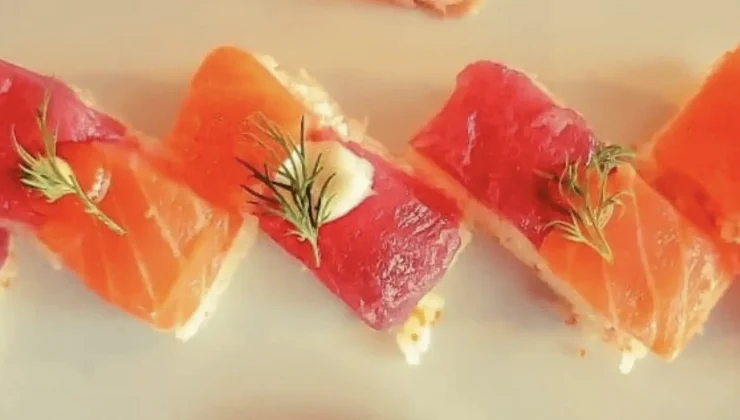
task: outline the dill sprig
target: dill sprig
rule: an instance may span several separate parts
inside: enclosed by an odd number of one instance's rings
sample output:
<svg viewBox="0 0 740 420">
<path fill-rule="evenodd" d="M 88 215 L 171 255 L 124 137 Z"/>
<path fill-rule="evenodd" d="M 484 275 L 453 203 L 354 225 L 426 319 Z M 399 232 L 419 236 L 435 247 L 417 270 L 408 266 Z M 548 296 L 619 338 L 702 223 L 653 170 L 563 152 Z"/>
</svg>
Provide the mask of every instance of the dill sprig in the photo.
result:
<svg viewBox="0 0 740 420">
<path fill-rule="evenodd" d="M 262 207 L 267 213 L 283 218 L 295 228 L 289 232 L 301 241 L 308 242 L 312 248 L 316 266 L 320 266 L 320 253 L 318 245 L 319 228 L 330 218 L 330 205 L 334 196 L 327 196 L 328 188 L 337 173 L 331 173 L 319 186 L 319 176 L 326 170 L 322 163 L 322 153 L 318 154 L 314 162 L 310 162 L 306 152 L 306 134 L 305 117 L 300 120 L 300 135 L 297 143 L 291 135 L 283 132 L 277 125 L 258 114 L 258 121 L 252 121 L 255 127 L 278 146 L 281 152 L 286 156 L 284 163 L 280 164 L 281 160 L 274 148 L 269 147 L 253 133 L 249 133 L 256 142 L 266 148 L 279 166 L 271 170 L 266 163 L 261 170 L 241 159 L 237 158 L 266 189 L 266 194 L 250 186 L 242 186 L 254 199 L 251 203 Z"/>
<path fill-rule="evenodd" d="M 21 160 L 20 166 L 21 172 L 21 182 L 28 187 L 35 189 L 44 196 L 49 203 L 53 203 L 66 195 L 74 195 L 82 202 L 85 212 L 96 218 L 114 232 L 120 235 L 125 234 L 125 230 L 103 213 L 88 195 L 83 190 L 69 164 L 56 155 L 57 132 L 49 129 L 47 121 L 47 112 L 51 94 L 47 91 L 44 95 L 41 106 L 37 109 L 35 118 L 37 127 L 40 133 L 44 149 L 45 155 L 34 156 L 22 147 L 16 138 L 15 131 L 11 129 L 11 140 Z"/>
<path fill-rule="evenodd" d="M 634 157 L 633 153 L 618 145 L 609 145 L 599 144 L 588 162 L 585 166 L 576 161 L 571 163 L 566 160 L 565 167 L 561 174 L 549 177 L 557 182 L 559 194 L 564 199 L 571 221 L 552 221 L 546 226 L 560 229 L 566 239 L 574 242 L 583 244 L 593 249 L 608 262 L 612 264 L 614 257 L 613 252 L 604 234 L 604 228 L 611 219 L 616 208 L 623 205 L 622 197 L 629 192 L 622 190 L 610 194 L 607 187 L 608 178 L 610 173 L 621 164 L 630 163 Z M 595 196 L 592 186 L 595 180 L 596 187 Z"/>
</svg>

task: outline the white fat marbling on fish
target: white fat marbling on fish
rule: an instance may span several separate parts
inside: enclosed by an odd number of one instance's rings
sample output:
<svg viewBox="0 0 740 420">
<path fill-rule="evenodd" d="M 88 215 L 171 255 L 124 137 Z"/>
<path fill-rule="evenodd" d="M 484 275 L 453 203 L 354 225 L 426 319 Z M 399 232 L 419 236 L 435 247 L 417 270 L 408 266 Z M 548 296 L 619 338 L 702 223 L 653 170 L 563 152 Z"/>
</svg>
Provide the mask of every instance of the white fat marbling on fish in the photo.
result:
<svg viewBox="0 0 740 420">
<path fill-rule="evenodd" d="M 472 112 L 468 117 L 466 123 L 467 133 L 467 137 L 466 148 L 463 157 L 463 165 L 469 165 L 470 163 L 472 150 L 475 147 L 478 136 L 477 127 L 477 112 Z"/>
<path fill-rule="evenodd" d="M 132 251 L 137 269 L 140 275 L 140 279 L 149 298 L 154 302 L 154 293 L 151 281 L 151 277 L 147 267 L 143 264 L 144 256 L 136 242 L 132 240 L 131 235 L 124 235 L 125 240 L 127 241 Z M 114 194 L 109 198 L 114 209 L 121 209 Z M 117 210 L 118 213 L 121 210 Z"/>
<path fill-rule="evenodd" d="M 104 199 L 110 186 L 111 181 L 111 177 L 109 173 L 102 168 L 98 168 L 95 172 L 95 174 L 92 186 L 89 189 L 87 193 L 88 196 L 93 202 L 98 203 Z"/>
<path fill-rule="evenodd" d="M 13 84 L 11 79 L 7 78 L 0 81 L 0 95 L 2 95 L 8 93 Z"/>
<path fill-rule="evenodd" d="M 560 135 L 573 121 L 571 117 L 563 109 L 555 108 L 551 108 L 541 113 L 532 121 L 531 126 L 535 128 L 546 128 L 551 134 L 551 136 L 556 137 Z"/>
</svg>

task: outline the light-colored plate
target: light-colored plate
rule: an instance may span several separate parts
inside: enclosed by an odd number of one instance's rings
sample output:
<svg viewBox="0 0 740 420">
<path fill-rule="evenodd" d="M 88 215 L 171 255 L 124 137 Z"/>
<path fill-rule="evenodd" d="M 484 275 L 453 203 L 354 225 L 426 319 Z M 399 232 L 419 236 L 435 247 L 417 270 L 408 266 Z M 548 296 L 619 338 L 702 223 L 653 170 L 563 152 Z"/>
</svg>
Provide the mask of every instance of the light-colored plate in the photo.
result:
<svg viewBox="0 0 740 420">
<path fill-rule="evenodd" d="M 740 404 L 740 291 L 737 287 L 717 310 L 705 333 L 675 364 L 645 361 L 629 377 L 618 374 L 617 355 L 581 338 L 531 295 L 535 283 L 516 262 L 490 242 L 477 237 L 442 284 L 448 298 L 448 311 L 434 338 L 434 348 L 421 368 L 406 367 L 387 336 L 369 332 L 312 278 L 264 238 L 244 264 L 217 314 L 193 341 L 184 345 L 106 307 L 69 275 L 54 271 L 26 246 L 20 257 L 20 277 L 0 301 L 0 418 L 10 420 L 225 420 L 233 419 L 402 420 L 552 419 L 556 420 L 667 419 L 738 419 Z M 714 58 L 740 40 L 740 3 L 735 0 L 674 1 L 493 0 L 481 16 L 459 21 L 438 21 L 419 14 L 343 0 L 135 0 L 112 2 L 94 0 L 36 1 L 0 0 L 0 56 L 93 90 L 101 104 L 144 131 L 160 135 L 168 129 L 190 73 L 208 49 L 224 42 L 269 53 L 288 66 L 309 68 L 354 117 L 369 116 L 371 134 L 398 148 L 443 102 L 459 70 L 472 59 L 499 59 L 538 75 L 557 94 L 586 115 L 600 135 L 616 141 L 641 141 L 662 125 L 692 91 Z M 585 359 L 578 356 L 580 346 L 588 350 Z"/>
</svg>

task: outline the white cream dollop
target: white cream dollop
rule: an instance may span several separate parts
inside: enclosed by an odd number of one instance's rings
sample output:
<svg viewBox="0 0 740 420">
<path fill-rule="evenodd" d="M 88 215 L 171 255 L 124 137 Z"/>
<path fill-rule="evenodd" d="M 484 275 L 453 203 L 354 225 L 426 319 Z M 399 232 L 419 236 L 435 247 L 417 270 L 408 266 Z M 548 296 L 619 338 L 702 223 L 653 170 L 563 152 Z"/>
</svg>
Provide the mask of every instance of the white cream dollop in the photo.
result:
<svg viewBox="0 0 740 420">
<path fill-rule="evenodd" d="M 333 197 L 329 203 L 327 223 L 345 215 L 355 208 L 372 193 L 374 168 L 371 163 L 352 152 L 339 141 L 330 140 L 317 142 L 305 142 L 306 167 L 309 173 L 314 166 L 319 156 L 321 156 L 320 164 L 323 169 L 317 176 L 312 192 L 314 199 L 318 198 L 320 190 L 330 176 L 334 174 L 333 179 L 328 184 L 325 195 L 326 198 Z M 287 159 L 281 164 L 282 168 L 290 173 L 295 175 L 295 168 L 300 168 L 296 150 L 291 157 Z M 279 181 L 286 181 L 281 174 L 275 178 Z"/>
</svg>

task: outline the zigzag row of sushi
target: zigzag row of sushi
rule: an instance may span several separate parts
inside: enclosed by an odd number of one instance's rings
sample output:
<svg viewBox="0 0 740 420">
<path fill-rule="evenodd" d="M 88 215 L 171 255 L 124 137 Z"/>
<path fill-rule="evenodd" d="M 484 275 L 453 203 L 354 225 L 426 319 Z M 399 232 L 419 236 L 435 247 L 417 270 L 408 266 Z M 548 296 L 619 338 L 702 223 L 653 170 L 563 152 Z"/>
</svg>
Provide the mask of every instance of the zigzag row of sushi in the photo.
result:
<svg viewBox="0 0 740 420">
<path fill-rule="evenodd" d="M 231 47 L 212 50 L 195 72 L 171 133 L 160 141 L 150 140 L 97 110 L 65 84 L 2 61 L 0 67 L 0 200 L 0 218 L 29 230 L 52 255 L 106 301 L 161 330 L 172 331 L 183 340 L 189 339 L 212 311 L 259 229 L 314 273 L 321 283 L 372 329 L 393 331 L 408 363 L 417 364 L 429 347 L 432 327 L 439 319 L 445 301 L 433 291 L 469 241 L 469 226 L 495 236 L 564 298 L 582 323 L 623 353 L 622 371 L 629 371 L 633 360 L 650 352 L 664 359 L 673 360 L 702 326 L 737 271 L 735 250 L 723 243 L 727 229 L 716 231 L 700 224 L 685 202 L 666 192 L 654 163 L 655 146 L 640 154 L 647 182 L 635 171 L 633 151 L 598 140 L 580 115 L 556 101 L 536 80 L 503 64 L 485 61 L 472 64 L 459 74 L 456 89 L 439 113 L 414 136 L 404 159 L 394 157 L 347 118 L 319 85 L 304 74 L 297 77 L 279 70 L 274 60 Z M 738 59 L 728 60 L 717 72 L 730 72 Z M 689 107 L 674 125 L 700 112 Z M 716 105 L 729 110 L 733 103 L 718 97 Z M 677 136 L 689 147 L 696 147 L 697 139 Z M 8 242 L 9 234 L 0 230 L 0 246 Z M 656 145 L 676 137 L 663 134 Z"/>
</svg>

